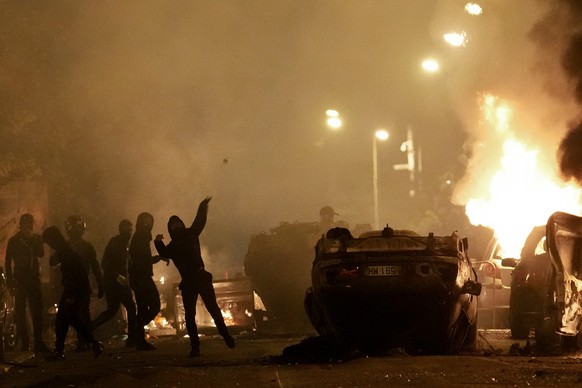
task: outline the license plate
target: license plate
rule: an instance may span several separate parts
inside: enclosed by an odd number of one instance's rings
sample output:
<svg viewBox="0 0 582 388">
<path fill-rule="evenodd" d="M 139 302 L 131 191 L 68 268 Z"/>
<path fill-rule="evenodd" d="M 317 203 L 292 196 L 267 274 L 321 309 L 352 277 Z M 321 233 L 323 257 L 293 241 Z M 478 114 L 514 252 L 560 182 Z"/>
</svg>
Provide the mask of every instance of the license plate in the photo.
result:
<svg viewBox="0 0 582 388">
<path fill-rule="evenodd" d="M 402 270 L 400 266 L 367 266 L 364 272 L 364 276 L 397 276 L 402 274 Z"/>
</svg>

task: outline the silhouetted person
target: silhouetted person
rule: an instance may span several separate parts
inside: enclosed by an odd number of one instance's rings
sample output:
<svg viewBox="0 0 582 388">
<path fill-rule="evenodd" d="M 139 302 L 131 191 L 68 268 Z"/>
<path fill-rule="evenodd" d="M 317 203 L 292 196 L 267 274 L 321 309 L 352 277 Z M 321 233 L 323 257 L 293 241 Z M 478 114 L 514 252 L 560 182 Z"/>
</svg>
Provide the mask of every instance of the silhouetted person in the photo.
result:
<svg viewBox="0 0 582 388">
<path fill-rule="evenodd" d="M 157 235 L 154 243 L 158 252 L 162 257 L 172 259 L 182 278 L 180 285 L 185 313 L 186 328 L 191 342 L 191 348 L 190 357 L 200 356 L 200 343 L 195 319 L 198 294 L 201 296 L 206 308 L 211 315 L 218 330 L 229 348 L 235 348 L 235 341 L 228 331 L 220 309 L 217 303 L 212 281 L 212 274 L 205 270 L 200 248 L 199 236 L 204 228 L 207 220 L 208 206 L 211 197 L 207 197 L 200 204 L 195 218 L 191 226 L 187 228 L 182 220 L 176 215 L 171 216 L 168 222 L 168 230 L 172 241 L 166 246 L 163 241 L 163 235 Z"/>
<path fill-rule="evenodd" d="M 55 329 L 56 337 L 54 355 L 56 359 L 64 358 L 64 351 L 65 341 L 69 327 L 72 326 L 82 340 L 91 345 L 94 356 L 97 357 L 104 351 L 101 343 L 94 339 L 91 328 L 81 316 L 82 312 L 89 305 L 91 289 L 87 274 L 81 256 L 73 251 L 57 227 L 53 226 L 48 228 L 43 232 L 42 240 L 57 252 L 50 259 L 50 265 L 55 266 L 60 264 L 61 280 L 63 291 L 59 303 L 55 323 Z"/>
<path fill-rule="evenodd" d="M 131 288 L 134 292 L 137 308 L 136 327 L 136 336 L 137 350 L 155 350 L 154 346 L 146 340 L 145 331 L 144 327 L 156 317 L 160 310 L 160 296 L 154 281 L 152 278 L 153 274 L 153 265 L 160 260 L 159 256 L 152 256 L 150 245 L 152 238 L 151 232 L 153 227 L 154 221 L 153 216 L 149 213 L 145 212 L 138 215 L 135 227 L 135 232 L 131 240 L 129 248 L 129 260 L 128 271 L 130 284 Z"/>
<path fill-rule="evenodd" d="M 324 234 L 330 229 L 335 226 L 335 215 L 338 215 L 331 206 L 325 206 L 320 209 L 320 223 L 319 221 L 320 235 Z"/>
<path fill-rule="evenodd" d="M 105 298 L 107 302 L 107 309 L 103 312 L 93 321 L 92 325 L 94 329 L 107 322 L 116 315 L 121 304 L 126 309 L 127 317 L 127 330 L 128 338 L 126 342 L 126 346 L 136 346 L 136 306 L 128 280 L 128 265 L 129 253 L 128 249 L 133 229 L 132 223 L 128 220 L 122 220 L 119 225 L 119 234 L 111 238 L 104 251 L 101 264 L 103 271 Z"/>
<path fill-rule="evenodd" d="M 104 290 L 102 274 L 96 256 L 96 251 L 93 245 L 88 241 L 83 238 L 86 228 L 86 223 L 83 217 L 76 215 L 69 216 L 65 223 L 65 227 L 68 238 L 68 242 L 72 249 L 82 258 L 84 267 L 88 275 L 92 272 L 98 287 L 98 299 L 102 298 L 104 294 Z M 91 322 L 90 303 L 81 311 L 81 318 L 86 322 L 89 327 Z M 78 338 L 76 351 L 84 351 L 89 350 L 88 345 Z"/>
<path fill-rule="evenodd" d="M 29 339 L 26 310 L 28 304 L 33 325 L 34 345 L 35 353 L 50 351 L 42 340 L 42 313 L 43 307 L 40 274 L 39 258 L 45 254 L 40 235 L 33 234 L 33 215 L 24 213 L 19 220 L 20 231 L 8 240 L 5 259 L 6 271 L 6 276 L 9 288 L 14 289 L 17 334 L 21 341 L 22 350 L 29 350 Z"/>
</svg>

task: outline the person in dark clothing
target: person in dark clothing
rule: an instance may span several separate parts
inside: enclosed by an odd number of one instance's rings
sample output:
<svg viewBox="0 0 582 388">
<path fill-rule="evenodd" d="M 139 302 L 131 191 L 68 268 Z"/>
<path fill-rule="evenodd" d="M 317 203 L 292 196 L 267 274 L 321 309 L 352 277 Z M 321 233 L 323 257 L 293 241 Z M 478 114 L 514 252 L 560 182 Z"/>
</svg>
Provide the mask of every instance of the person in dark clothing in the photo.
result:
<svg viewBox="0 0 582 388">
<path fill-rule="evenodd" d="M 136 326 L 136 350 L 155 350 L 154 346 L 146 340 L 145 331 L 144 327 L 156 317 L 160 310 L 160 296 L 154 281 L 152 278 L 153 274 L 153 264 L 159 262 L 160 256 L 152 256 L 150 245 L 152 238 L 151 232 L 154 224 L 154 218 L 150 213 L 144 212 L 138 215 L 135 227 L 135 232 L 130 242 L 129 251 L 129 261 L 128 270 L 130 286 L 134 293 L 137 307 Z"/>
<path fill-rule="evenodd" d="M 57 252 L 50 259 L 50 265 L 55 266 L 60 264 L 61 280 L 63 291 L 58 305 L 58 309 L 55 321 L 55 331 L 56 337 L 54 355 L 56 359 L 65 358 L 64 353 L 65 341 L 69 326 L 73 327 L 81 339 L 91 345 L 94 356 L 98 357 L 103 351 L 103 345 L 93 337 L 91 329 L 81 315 L 89 302 L 91 290 L 87 273 L 83 264 L 83 260 L 80 255 L 73 251 L 57 227 L 52 226 L 43 231 L 42 240 Z"/>
<path fill-rule="evenodd" d="M 100 300 L 104 295 L 103 277 L 96 256 L 96 251 L 93 245 L 88 241 L 83 238 L 86 228 L 86 223 L 83 217 L 76 215 L 69 216 L 65 223 L 66 232 L 69 239 L 67 241 L 73 250 L 82 258 L 85 269 L 88 274 L 92 273 L 97 284 L 98 290 L 97 296 Z M 91 322 L 90 304 L 89 302 L 81 312 L 82 318 L 89 326 Z M 89 346 L 78 337 L 76 352 L 89 351 Z"/>
<path fill-rule="evenodd" d="M 106 247 L 103 256 L 101 264 L 103 271 L 105 298 L 107 302 L 107 309 L 100 314 L 92 323 L 93 328 L 95 329 L 108 321 L 116 315 L 121 304 L 126 309 L 127 317 L 127 331 L 128 337 L 126 343 L 127 347 L 136 345 L 136 306 L 131 289 L 128 283 L 128 262 L 129 254 L 128 249 L 133 229 L 132 223 L 128 220 L 124 219 L 119 223 L 119 234 L 111 238 Z"/>
<path fill-rule="evenodd" d="M 191 226 L 187 228 L 182 220 L 176 215 L 171 216 L 168 222 L 168 231 L 172 241 L 166 246 L 163 241 L 163 235 L 158 234 L 154 242 L 156 248 L 161 257 L 172 259 L 182 278 L 180 285 L 185 313 L 186 328 L 191 342 L 191 348 L 190 357 L 200 356 L 200 343 L 195 319 L 198 294 L 201 296 L 206 308 L 213 318 L 219 333 L 223 337 L 226 344 L 229 348 L 235 348 L 235 341 L 229 333 L 217 302 L 212 280 L 212 273 L 206 272 L 200 249 L 199 236 L 206 225 L 209 201 L 212 197 L 207 197 L 199 205 L 196 216 Z"/>
<path fill-rule="evenodd" d="M 14 291 L 17 334 L 21 342 L 22 350 L 29 350 L 29 338 L 26 315 L 26 309 L 28 304 L 33 323 L 34 349 L 35 353 L 51 352 L 42 340 L 42 312 L 43 308 L 41 287 L 39 258 L 45 254 L 40 235 L 33 234 L 33 215 L 24 213 L 20 218 L 20 231 L 8 241 L 5 258 L 7 285 Z"/>
</svg>

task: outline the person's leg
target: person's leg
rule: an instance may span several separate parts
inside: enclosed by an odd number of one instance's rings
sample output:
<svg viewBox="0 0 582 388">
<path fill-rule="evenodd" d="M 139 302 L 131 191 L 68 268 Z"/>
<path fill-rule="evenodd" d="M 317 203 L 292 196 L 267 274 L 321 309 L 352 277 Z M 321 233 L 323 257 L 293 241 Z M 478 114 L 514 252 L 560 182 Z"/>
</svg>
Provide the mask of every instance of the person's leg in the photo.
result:
<svg viewBox="0 0 582 388">
<path fill-rule="evenodd" d="M 196 313 L 196 308 L 198 293 L 195 289 L 183 289 L 182 292 L 182 299 L 185 313 L 185 317 L 186 327 L 189 337 L 191 345 L 191 349 L 190 356 L 195 357 L 200 355 L 200 342 L 198 334 L 197 327 L 195 319 Z"/>
<path fill-rule="evenodd" d="M 114 317 L 117 313 L 119 309 L 122 300 L 120 295 L 117 289 L 114 285 L 109 284 L 109 282 L 105 282 L 104 287 L 105 294 L 107 305 L 106 310 L 99 314 L 95 320 L 93 320 L 91 325 L 94 331 L 100 326 L 107 322 Z"/>
<path fill-rule="evenodd" d="M 83 297 L 79 306 L 79 317 L 83 322 L 84 326 L 88 328 L 92 332 L 90 312 L 90 294 L 87 299 Z M 90 351 L 90 344 L 84 340 L 84 336 L 77 334 L 77 344 L 76 351 L 79 352 Z"/>
<path fill-rule="evenodd" d="M 55 321 L 55 336 L 56 334 L 55 348 L 54 350 L 55 354 L 62 356 L 64 352 L 65 342 L 66 336 L 68 331 L 70 319 L 71 319 L 72 299 L 66 299 L 64 292 L 59 302 L 56 316 Z"/>
<path fill-rule="evenodd" d="M 119 291 L 119 295 L 121 302 L 126 310 L 127 318 L 127 326 L 128 342 L 125 344 L 129 346 L 136 343 L 136 305 L 131 290 L 127 287 L 120 286 Z"/>
<path fill-rule="evenodd" d="M 199 284 L 199 291 L 206 308 L 212 317 L 219 333 L 223 337 L 226 344 L 229 348 L 235 348 L 235 342 L 233 338 L 229 333 L 220 309 L 217 303 L 215 292 L 212 282 L 212 276 L 209 272 L 203 271 L 207 273 L 198 280 Z"/>
<path fill-rule="evenodd" d="M 137 307 L 136 324 L 136 339 L 137 345 L 136 349 L 141 351 L 150 350 L 155 350 L 154 346 L 147 342 L 144 326 L 148 324 L 152 320 L 150 310 L 151 297 L 150 282 L 146 279 L 141 279 L 137 280 L 133 279 L 131 286 L 134 292 Z M 158 298 L 158 305 L 159 303 L 159 296 Z M 156 293 L 157 295 L 157 288 Z"/>
<path fill-rule="evenodd" d="M 29 290 L 28 290 L 26 285 L 23 284 L 16 288 L 15 295 L 15 309 L 16 325 L 17 335 L 21 342 L 22 350 L 29 350 L 29 340 L 28 327 L 26 317 L 26 310 Z"/>
<path fill-rule="evenodd" d="M 78 340 L 90 345 L 95 357 L 98 357 L 103 351 L 103 345 L 93 337 L 92 330 L 83 314 L 83 311 L 88 308 L 90 301 L 90 295 L 77 296 L 77 297 L 71 305 L 71 316 L 70 325 L 73 326 L 76 331 L 78 336 Z"/>
<path fill-rule="evenodd" d="M 31 286 L 29 294 L 29 304 L 33 326 L 34 340 L 34 351 L 38 353 L 43 352 L 45 353 L 50 351 L 44 342 L 42 338 L 43 323 L 42 314 L 43 309 L 41 285 L 38 283 Z"/>
</svg>

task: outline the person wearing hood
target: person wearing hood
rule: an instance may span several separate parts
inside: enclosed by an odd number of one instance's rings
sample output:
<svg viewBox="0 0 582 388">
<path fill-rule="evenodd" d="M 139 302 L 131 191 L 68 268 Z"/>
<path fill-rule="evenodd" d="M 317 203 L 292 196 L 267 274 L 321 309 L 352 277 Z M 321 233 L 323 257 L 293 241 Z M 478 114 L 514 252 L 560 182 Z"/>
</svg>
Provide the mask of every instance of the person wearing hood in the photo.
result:
<svg viewBox="0 0 582 388">
<path fill-rule="evenodd" d="M 68 239 L 67 241 L 73 250 L 82 258 L 85 269 L 91 280 L 91 273 L 92 273 L 98 289 L 97 296 L 100 300 L 104 295 L 103 277 L 97 259 L 96 251 L 92 243 L 86 240 L 84 236 L 87 227 L 84 217 L 77 215 L 73 215 L 68 217 L 65 223 L 65 228 Z M 83 342 L 82 338 L 78 338 L 76 352 L 83 352 L 89 350 L 89 344 Z M 90 325 L 91 321 L 90 302 L 81 313 L 84 320 Z"/>
<path fill-rule="evenodd" d="M 155 350 L 154 346 L 146 340 L 146 338 L 144 326 L 148 324 L 156 317 L 160 310 L 160 296 L 152 276 L 153 276 L 153 264 L 159 262 L 160 256 L 152 256 L 150 245 L 152 238 L 151 232 L 154 224 L 154 219 L 152 215 L 146 211 L 138 215 L 135 227 L 135 232 L 130 242 L 129 249 L 129 259 L 128 270 L 130 286 L 134 293 L 137 307 L 136 326 L 136 349 L 142 351 L 151 350 Z"/>
<path fill-rule="evenodd" d="M 28 306 L 32 321 L 34 340 L 34 353 L 46 353 L 51 352 L 42 340 L 42 328 L 43 324 L 42 313 L 43 309 L 39 258 L 45 254 L 40 235 L 33 233 L 33 214 L 26 213 L 20 217 L 19 232 L 8 240 L 5 258 L 7 284 L 14 291 L 17 334 L 22 343 L 22 350 L 29 350 L 29 338 L 26 315 L 26 310 Z"/>
<path fill-rule="evenodd" d="M 65 341 L 69 327 L 72 326 L 83 340 L 90 345 L 95 357 L 99 356 L 103 351 L 103 345 L 94 338 L 90 327 L 82 317 L 82 312 L 90 302 L 91 289 L 88 276 L 83 263 L 83 259 L 71 248 L 58 228 L 52 225 L 42 233 L 42 240 L 57 252 L 50 257 L 50 266 L 60 265 L 61 275 L 61 281 L 63 289 L 59 303 L 55 323 L 55 331 L 56 337 L 54 355 L 57 360 L 65 358 L 64 351 Z"/>
<path fill-rule="evenodd" d="M 127 281 L 128 273 L 128 262 L 129 254 L 128 249 L 133 230 L 133 225 L 129 220 L 125 219 L 119 223 L 119 234 L 110 239 L 104 251 L 101 264 L 103 270 L 104 286 L 104 290 L 107 303 L 107 309 L 100 314 L 92 323 L 94 329 L 102 325 L 114 317 L 118 312 L 120 305 L 123 305 L 127 314 L 127 337 L 126 346 L 128 347 L 137 345 L 136 338 L 136 306 L 131 289 Z"/>
<path fill-rule="evenodd" d="M 171 259 L 180 273 L 182 280 L 179 286 L 181 291 L 185 314 L 186 327 L 191 343 L 190 357 L 200 356 L 200 343 L 195 319 L 197 299 L 200 294 L 206 308 L 211 315 L 220 334 L 229 348 L 235 348 L 235 340 L 229 333 L 217 302 L 212 280 L 212 274 L 205 270 L 200 248 L 199 236 L 206 225 L 209 201 L 212 197 L 207 197 L 199 205 L 197 213 L 191 226 L 187 228 L 182 220 L 176 215 L 171 216 L 168 222 L 168 231 L 172 241 L 167 245 L 163 244 L 163 234 L 158 234 L 154 242 L 156 248 L 161 257 Z"/>
</svg>

